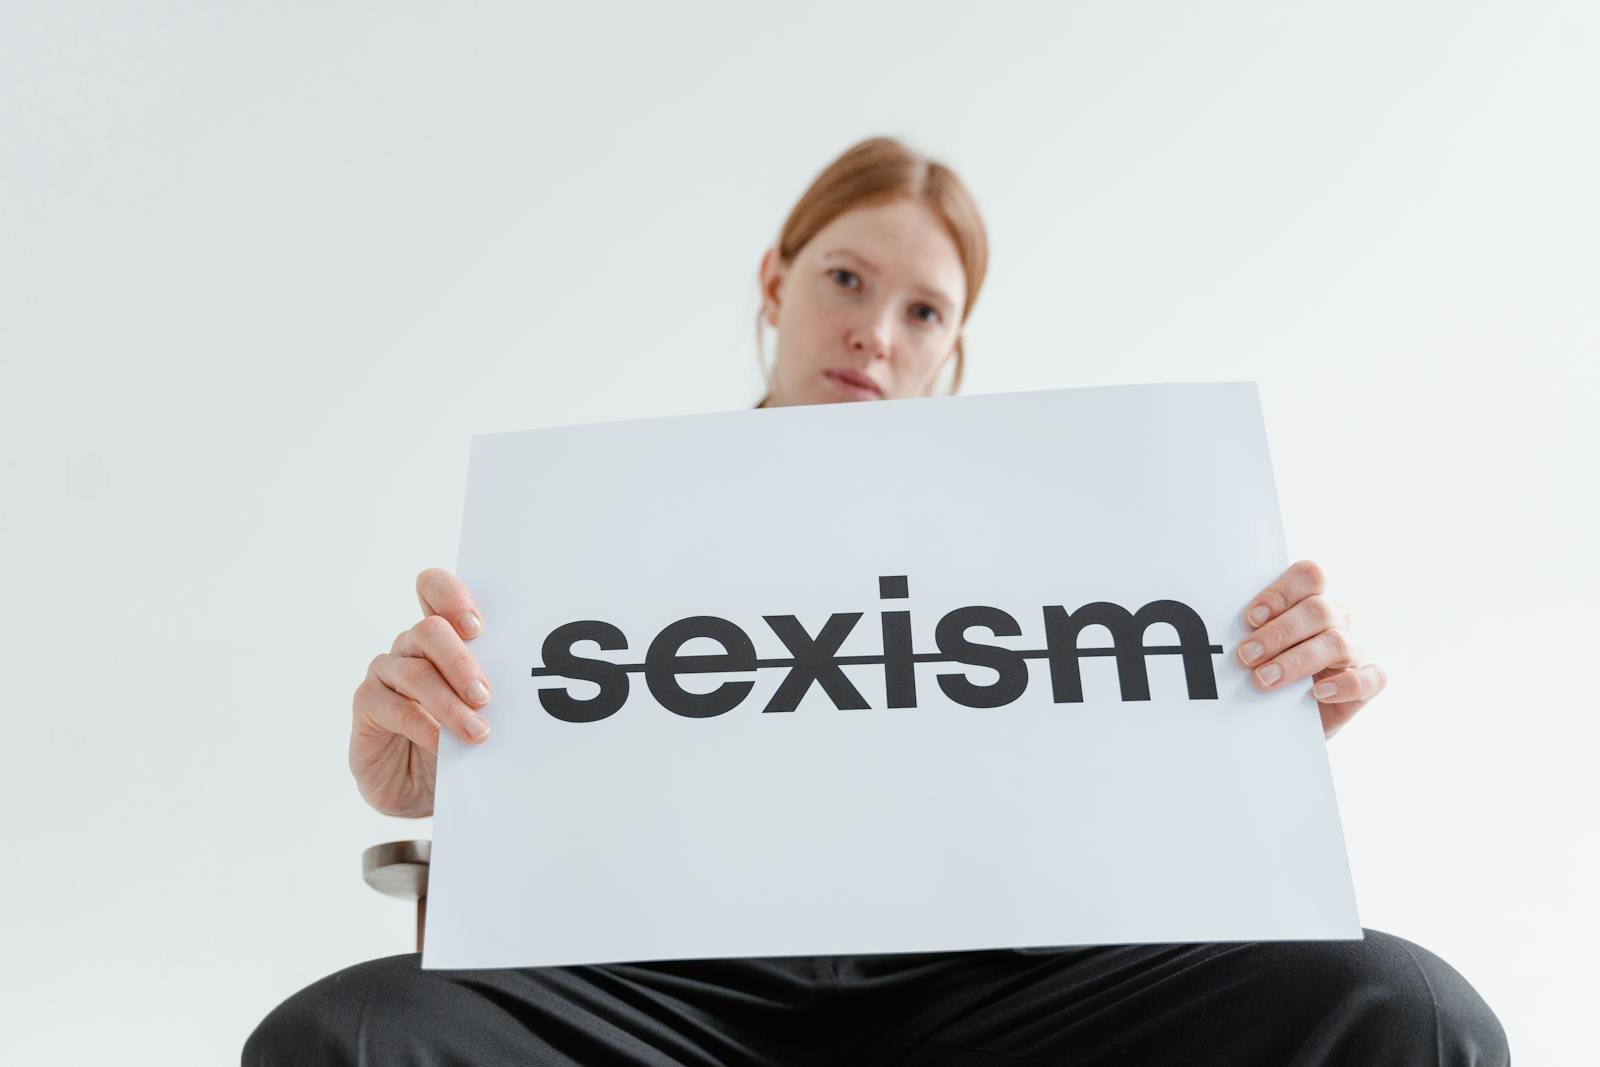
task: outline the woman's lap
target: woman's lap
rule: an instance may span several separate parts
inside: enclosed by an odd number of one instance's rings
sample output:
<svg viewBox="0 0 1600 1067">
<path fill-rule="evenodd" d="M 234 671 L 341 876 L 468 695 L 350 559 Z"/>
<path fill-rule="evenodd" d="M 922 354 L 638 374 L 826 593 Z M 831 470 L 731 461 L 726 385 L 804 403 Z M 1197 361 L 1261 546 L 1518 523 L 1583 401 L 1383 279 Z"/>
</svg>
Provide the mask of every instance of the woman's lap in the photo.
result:
<svg viewBox="0 0 1600 1067">
<path fill-rule="evenodd" d="M 661 961 L 511 970 L 424 971 L 416 953 L 363 962 L 306 986 L 269 1014 L 245 1043 L 244 1063 L 458 1064 L 482 1063 L 704 1065 L 753 1064 L 1325 1064 L 1500 1064 L 1509 1062 L 1503 1030 L 1491 1010 L 1458 972 L 1429 951 L 1393 935 L 1369 930 L 1365 940 L 1099 946 L 1033 954 L 1003 951 Z"/>
</svg>

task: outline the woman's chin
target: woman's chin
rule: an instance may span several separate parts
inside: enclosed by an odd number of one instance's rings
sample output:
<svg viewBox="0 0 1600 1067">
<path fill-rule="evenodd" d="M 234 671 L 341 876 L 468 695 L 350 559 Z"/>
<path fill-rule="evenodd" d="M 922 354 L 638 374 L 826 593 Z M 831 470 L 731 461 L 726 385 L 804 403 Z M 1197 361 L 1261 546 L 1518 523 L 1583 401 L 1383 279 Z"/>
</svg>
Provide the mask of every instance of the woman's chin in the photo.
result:
<svg viewBox="0 0 1600 1067">
<path fill-rule="evenodd" d="M 829 402 L 869 400 L 883 399 L 883 394 L 877 389 L 868 387 L 845 381 L 825 371 L 812 380 Z"/>
<path fill-rule="evenodd" d="M 884 399 L 881 395 L 847 395 L 834 388 L 825 385 L 818 389 L 808 390 L 803 394 L 790 398 L 786 398 L 768 406 L 772 407 L 785 406 L 803 406 L 815 404 L 843 404 L 867 402 Z"/>
</svg>

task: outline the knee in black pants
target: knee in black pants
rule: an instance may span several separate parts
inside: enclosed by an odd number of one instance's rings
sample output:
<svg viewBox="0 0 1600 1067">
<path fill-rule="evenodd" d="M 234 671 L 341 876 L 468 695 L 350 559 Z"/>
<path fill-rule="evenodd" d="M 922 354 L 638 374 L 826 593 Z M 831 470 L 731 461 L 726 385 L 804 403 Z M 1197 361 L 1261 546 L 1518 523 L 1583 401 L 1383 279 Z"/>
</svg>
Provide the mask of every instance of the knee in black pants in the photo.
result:
<svg viewBox="0 0 1600 1067">
<path fill-rule="evenodd" d="M 364 1025 L 382 1025 L 382 1018 L 414 1012 L 419 1021 L 426 1016 L 411 1002 L 418 987 L 415 978 L 418 956 L 412 953 L 366 961 L 324 977 L 293 994 L 265 1016 L 246 1040 L 241 1060 L 245 1067 L 265 1067 L 269 1065 L 358 1063 L 362 1055 L 361 1040 Z"/>
<path fill-rule="evenodd" d="M 1458 971 L 1427 949 L 1389 933 L 1368 929 L 1362 942 L 1265 942 L 1256 962 L 1272 971 L 1297 1002 L 1291 1010 L 1307 1022 L 1305 1045 L 1301 1050 L 1308 1062 L 1340 1062 L 1466 1065 L 1509 1065 L 1509 1049 L 1503 1026 L 1483 998 Z"/>
</svg>

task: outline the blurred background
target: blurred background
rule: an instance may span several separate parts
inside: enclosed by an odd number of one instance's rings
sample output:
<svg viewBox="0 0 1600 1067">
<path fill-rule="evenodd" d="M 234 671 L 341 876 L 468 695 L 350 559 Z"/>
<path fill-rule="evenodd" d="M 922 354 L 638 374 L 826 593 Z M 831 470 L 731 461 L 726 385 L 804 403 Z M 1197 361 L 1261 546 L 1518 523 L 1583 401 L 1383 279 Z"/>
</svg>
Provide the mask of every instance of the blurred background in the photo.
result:
<svg viewBox="0 0 1600 1067">
<path fill-rule="evenodd" d="M 1502 1018 L 1519 1064 L 1572 1063 L 1588 1045 L 1596 875 L 1593 648 L 1597 368 L 1600 349 L 1600 9 L 1585 1 L 911 4 L 9 4 L 0 9 L 0 536 L 3 540 L 7 839 L 0 1059 L 13 1063 L 231 1063 L 257 1020 L 291 992 L 352 962 L 412 950 L 413 912 L 362 883 L 358 857 L 373 842 L 429 835 L 430 823 L 380 817 L 359 798 L 345 761 L 351 699 L 369 661 L 417 618 L 414 578 L 426 566 L 455 567 L 470 433 L 745 408 L 761 395 L 753 328 L 758 258 L 815 172 L 861 136 L 892 134 L 957 168 L 986 211 L 993 268 L 969 325 L 968 394 L 1126 382 L 1259 381 L 1291 557 L 1317 560 L 1390 688 L 1329 744 L 1363 924 L 1421 943 L 1460 969 Z"/>
</svg>

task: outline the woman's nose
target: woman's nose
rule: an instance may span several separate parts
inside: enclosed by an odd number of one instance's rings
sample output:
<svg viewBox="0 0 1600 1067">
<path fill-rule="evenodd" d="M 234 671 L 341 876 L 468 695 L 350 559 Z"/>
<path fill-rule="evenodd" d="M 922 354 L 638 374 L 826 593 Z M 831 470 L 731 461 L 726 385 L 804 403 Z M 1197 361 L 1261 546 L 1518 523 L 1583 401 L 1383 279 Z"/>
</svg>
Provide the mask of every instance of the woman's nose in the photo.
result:
<svg viewBox="0 0 1600 1067">
<path fill-rule="evenodd" d="M 892 341 L 892 331 L 888 315 L 883 313 L 867 322 L 859 324 L 853 329 L 850 338 L 850 344 L 853 350 L 860 352 L 866 352 L 873 358 L 887 358 L 890 352 Z"/>
</svg>

